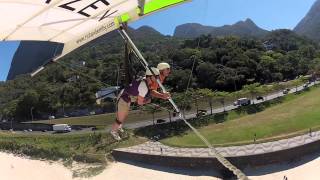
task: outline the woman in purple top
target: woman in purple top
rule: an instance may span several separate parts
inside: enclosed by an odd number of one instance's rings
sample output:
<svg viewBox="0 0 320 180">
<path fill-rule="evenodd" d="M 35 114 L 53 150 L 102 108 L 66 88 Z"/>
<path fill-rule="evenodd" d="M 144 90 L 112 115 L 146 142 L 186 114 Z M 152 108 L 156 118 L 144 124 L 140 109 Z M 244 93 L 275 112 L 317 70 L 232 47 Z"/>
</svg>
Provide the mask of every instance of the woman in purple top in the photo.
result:
<svg viewBox="0 0 320 180">
<path fill-rule="evenodd" d="M 121 140 L 121 136 L 120 138 L 118 131 L 123 132 L 122 125 L 127 118 L 129 113 L 130 107 L 131 102 L 137 102 L 138 105 L 143 105 L 151 102 L 151 100 L 149 88 L 149 84 L 152 84 L 152 82 L 156 81 L 156 77 L 148 70 L 146 72 L 146 77 L 142 79 L 134 80 L 132 82 L 129 87 L 124 88 L 122 91 L 119 95 L 119 97 L 117 105 L 117 118 L 115 122 L 112 126 L 111 135 L 117 140 Z M 160 74 L 158 69 L 152 67 L 152 70 L 155 74 L 157 77 Z M 164 95 L 160 97 L 155 97 L 158 98 L 167 99 L 171 97 L 167 93 L 165 94 Z"/>
</svg>

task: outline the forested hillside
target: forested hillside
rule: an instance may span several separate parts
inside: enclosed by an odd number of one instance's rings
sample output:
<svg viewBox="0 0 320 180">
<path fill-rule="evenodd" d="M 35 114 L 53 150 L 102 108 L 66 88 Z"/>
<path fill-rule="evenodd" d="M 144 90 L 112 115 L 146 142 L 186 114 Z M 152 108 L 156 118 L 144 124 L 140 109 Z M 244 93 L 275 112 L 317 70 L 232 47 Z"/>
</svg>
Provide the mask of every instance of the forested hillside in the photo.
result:
<svg viewBox="0 0 320 180">
<path fill-rule="evenodd" d="M 269 33 L 262 39 L 255 39 L 246 37 L 228 36 L 214 38 L 210 35 L 205 35 L 192 39 L 180 39 L 162 35 L 150 27 L 143 27 L 136 30 L 130 29 L 130 33 L 147 60 L 154 65 L 161 61 L 165 61 L 171 64 L 173 68 L 172 74 L 165 83 L 172 92 L 182 92 L 186 89 L 189 77 L 192 73 L 192 80 L 191 87 L 196 88 L 207 88 L 220 91 L 235 91 L 241 89 L 244 85 L 257 82 L 262 84 L 292 79 L 298 76 L 319 71 L 320 53 L 318 45 L 300 36 L 289 30 L 277 30 Z M 62 59 L 59 64 L 51 64 L 40 74 L 33 78 L 23 75 L 5 83 L 0 83 L 0 111 L 2 118 L 13 118 L 18 121 L 29 120 L 31 110 L 37 120 L 59 112 L 87 108 L 97 108 L 95 101 L 95 93 L 101 88 L 110 85 L 116 85 L 119 70 L 121 72 L 124 55 L 123 41 L 120 35 L 114 32 L 83 47 Z M 132 66 L 137 72 L 143 68 L 136 61 Z M 104 110 L 111 104 L 104 104 Z M 194 63 L 194 67 L 192 72 L 191 71 Z"/>
</svg>

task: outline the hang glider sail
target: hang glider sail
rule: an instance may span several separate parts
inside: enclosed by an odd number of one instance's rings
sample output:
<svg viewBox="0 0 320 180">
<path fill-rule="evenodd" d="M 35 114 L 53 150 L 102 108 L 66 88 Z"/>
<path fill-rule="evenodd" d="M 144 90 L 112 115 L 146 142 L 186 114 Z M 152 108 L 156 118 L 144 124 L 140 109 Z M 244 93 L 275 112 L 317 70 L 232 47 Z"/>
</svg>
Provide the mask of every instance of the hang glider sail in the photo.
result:
<svg viewBox="0 0 320 180">
<path fill-rule="evenodd" d="M 64 45 L 61 54 L 53 58 L 53 62 L 79 47 L 107 33 L 119 28 L 122 23 L 133 22 L 145 16 L 166 8 L 188 1 L 189 0 L 11 0 L 0 0 L 0 41 L 20 40 L 47 41 L 61 43 Z"/>
</svg>

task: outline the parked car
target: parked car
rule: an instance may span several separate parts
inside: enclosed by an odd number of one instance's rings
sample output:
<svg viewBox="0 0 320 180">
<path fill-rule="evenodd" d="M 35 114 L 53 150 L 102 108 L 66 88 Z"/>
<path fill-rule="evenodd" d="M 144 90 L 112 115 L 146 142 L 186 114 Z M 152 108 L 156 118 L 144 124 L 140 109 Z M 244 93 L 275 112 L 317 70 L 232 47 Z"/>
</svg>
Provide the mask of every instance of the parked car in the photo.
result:
<svg viewBox="0 0 320 180">
<path fill-rule="evenodd" d="M 304 90 L 306 88 L 308 88 L 308 84 L 304 84 L 303 86 Z"/>
<path fill-rule="evenodd" d="M 206 110 L 198 110 L 198 113 L 197 111 L 196 117 L 199 117 L 204 116 L 208 113 L 207 112 Z"/>
<path fill-rule="evenodd" d="M 291 89 L 287 88 L 283 90 L 283 94 L 288 94 L 290 90 Z"/>
<path fill-rule="evenodd" d="M 98 128 L 96 127 L 92 127 L 91 130 L 94 131 L 98 130 Z"/>
<path fill-rule="evenodd" d="M 49 116 L 48 119 L 50 120 L 55 119 L 55 116 Z"/>
<path fill-rule="evenodd" d="M 166 122 L 165 120 L 161 119 L 157 119 L 156 122 L 158 124 L 160 124 Z"/>
<path fill-rule="evenodd" d="M 241 98 L 239 99 L 233 103 L 235 107 L 236 106 L 243 106 L 250 105 L 251 104 L 251 100 L 247 98 Z"/>
<path fill-rule="evenodd" d="M 257 95 L 256 100 L 264 100 L 264 97 L 262 96 L 258 96 Z"/>
<path fill-rule="evenodd" d="M 22 131 L 24 132 L 32 132 L 32 129 L 26 129 L 24 130 Z"/>
</svg>

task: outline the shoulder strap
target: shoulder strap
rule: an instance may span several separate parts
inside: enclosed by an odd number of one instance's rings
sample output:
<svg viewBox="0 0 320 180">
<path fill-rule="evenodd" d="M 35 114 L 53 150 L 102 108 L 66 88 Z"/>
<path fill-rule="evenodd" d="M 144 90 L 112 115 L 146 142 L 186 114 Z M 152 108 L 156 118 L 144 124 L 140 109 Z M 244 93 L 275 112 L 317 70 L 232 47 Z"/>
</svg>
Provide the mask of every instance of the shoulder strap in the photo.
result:
<svg viewBox="0 0 320 180">
<path fill-rule="evenodd" d="M 150 90 L 147 80 L 144 78 L 141 80 L 144 81 L 146 85 L 146 86 L 148 89 L 149 92 Z"/>
</svg>

